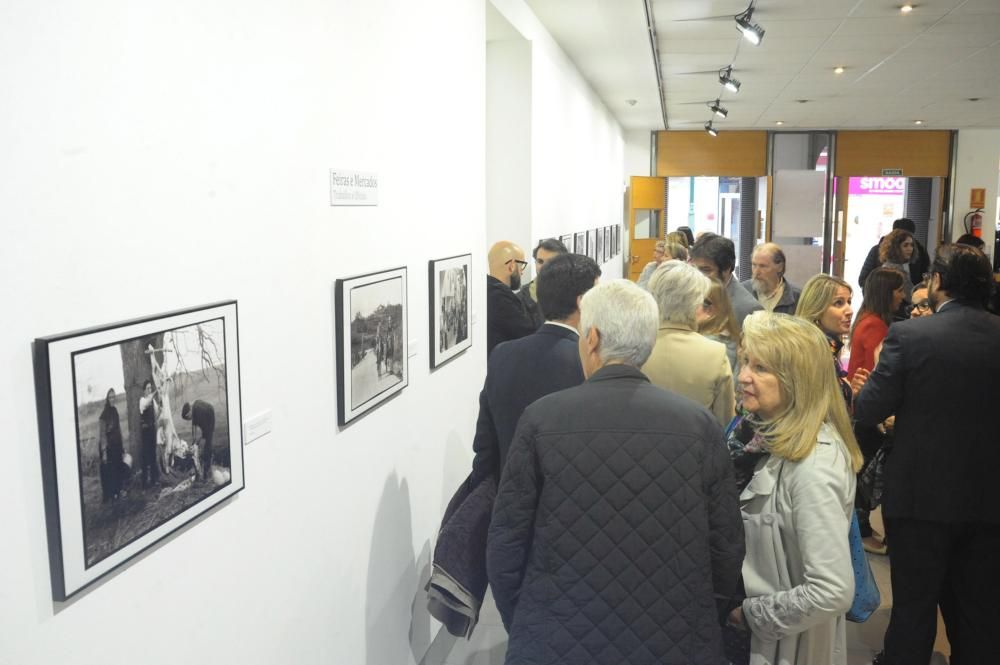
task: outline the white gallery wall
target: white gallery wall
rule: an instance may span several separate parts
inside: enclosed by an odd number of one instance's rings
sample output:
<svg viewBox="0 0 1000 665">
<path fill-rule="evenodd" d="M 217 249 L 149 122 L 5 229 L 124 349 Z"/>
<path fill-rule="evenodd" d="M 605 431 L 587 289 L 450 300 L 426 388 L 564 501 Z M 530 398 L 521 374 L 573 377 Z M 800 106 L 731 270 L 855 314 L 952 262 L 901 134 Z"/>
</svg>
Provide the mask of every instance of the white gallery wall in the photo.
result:
<svg viewBox="0 0 1000 665">
<path fill-rule="evenodd" d="M 970 194 L 972 188 L 986 188 L 986 197 L 983 215 L 982 237 L 986 244 L 986 251 L 992 257 L 997 216 L 998 184 L 1000 184 L 1000 129 L 962 129 L 958 131 L 955 182 L 954 215 L 952 226 L 952 240 L 966 232 L 963 226 L 963 216 L 972 210 L 970 206 Z"/>
<path fill-rule="evenodd" d="M 422 586 L 441 514 L 453 489 L 469 470 L 476 401 L 485 366 L 484 293 L 475 287 L 472 306 L 478 317 L 472 349 L 432 374 L 427 359 L 427 259 L 473 252 L 473 276 L 485 274 L 484 163 L 484 5 L 464 0 L 275 3 L 250 0 L 65 3 L 9 0 L 0 27 L 0 210 L 0 270 L 5 312 L 0 334 L 0 413 L 7 454 L 0 468 L 0 664 L 354 663 L 419 663 L 438 626 L 426 615 Z M 32 338 L 232 298 L 238 299 L 242 405 L 245 417 L 271 410 L 274 431 L 245 450 L 246 488 L 243 493 L 65 604 L 51 602 L 30 346 Z M 396 266 L 409 268 L 410 385 L 391 401 L 341 431 L 337 426 L 332 294 L 334 279 Z M 380 186 L 377 208 L 330 208 L 328 170 L 333 167 L 377 172 Z"/>
<path fill-rule="evenodd" d="M 541 239 L 622 223 L 622 207 L 624 187 L 624 140 L 622 128 L 523 0 L 487 0 L 516 33 L 512 41 L 525 40 L 530 43 L 530 96 L 524 92 L 523 59 L 509 59 L 508 76 L 516 76 L 519 84 L 506 91 L 506 99 L 496 103 L 530 110 L 530 128 L 518 130 L 518 136 L 530 136 L 530 161 L 525 167 L 530 175 L 530 238 L 494 238 L 491 221 L 490 240 L 511 239 L 523 244 L 527 252 Z M 620 255 L 601 267 L 605 278 L 622 277 Z M 487 174 L 505 167 L 493 162 L 500 156 L 487 151 Z M 499 182 L 491 181 L 489 188 L 500 188 Z M 512 122 L 522 123 L 519 115 Z"/>
</svg>

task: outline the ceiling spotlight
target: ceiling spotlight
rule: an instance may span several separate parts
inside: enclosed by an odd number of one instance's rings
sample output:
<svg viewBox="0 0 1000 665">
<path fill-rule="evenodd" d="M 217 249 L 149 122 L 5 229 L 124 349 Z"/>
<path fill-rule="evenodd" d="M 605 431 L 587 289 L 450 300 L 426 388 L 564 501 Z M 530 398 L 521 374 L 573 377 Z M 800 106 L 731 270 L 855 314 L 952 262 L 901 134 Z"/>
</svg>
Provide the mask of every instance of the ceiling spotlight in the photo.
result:
<svg viewBox="0 0 1000 665">
<path fill-rule="evenodd" d="M 834 73 L 839 75 L 840 74 L 844 73 L 845 70 L 843 66 L 839 66 L 834 69 Z"/>
<path fill-rule="evenodd" d="M 719 70 L 719 81 L 725 88 L 731 92 L 736 93 L 740 90 L 741 82 L 732 77 L 732 65 L 727 67 Z"/>
<path fill-rule="evenodd" d="M 778 126 L 780 126 L 784 125 L 784 121 L 780 120 L 778 120 L 774 123 Z"/>
<path fill-rule="evenodd" d="M 900 11 L 905 14 L 912 12 L 912 11 L 914 7 L 910 4 L 905 4 L 900 7 Z"/>
<path fill-rule="evenodd" d="M 750 6 L 743 12 L 734 17 L 738 29 L 749 42 L 754 45 L 759 45 L 763 38 L 765 31 L 761 26 L 752 22 L 753 6 L 753 1 Z"/>
<path fill-rule="evenodd" d="M 718 116 L 725 119 L 728 115 L 728 110 L 720 105 L 720 99 L 716 99 L 714 102 L 709 104 L 710 110 Z"/>
<path fill-rule="evenodd" d="M 710 135 L 714 137 L 718 136 L 718 131 L 713 126 L 713 121 L 708 121 L 704 126 L 705 131 Z"/>
<path fill-rule="evenodd" d="M 914 123 L 916 125 L 922 125 L 923 123 L 923 121 L 921 120 L 915 120 Z"/>
</svg>

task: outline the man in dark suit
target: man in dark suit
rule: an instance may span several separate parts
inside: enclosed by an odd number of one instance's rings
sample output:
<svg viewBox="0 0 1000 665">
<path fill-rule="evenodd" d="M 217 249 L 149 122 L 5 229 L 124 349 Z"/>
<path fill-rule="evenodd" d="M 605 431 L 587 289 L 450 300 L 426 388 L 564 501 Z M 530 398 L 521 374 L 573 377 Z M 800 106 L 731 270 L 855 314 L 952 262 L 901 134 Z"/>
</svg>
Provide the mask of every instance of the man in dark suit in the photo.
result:
<svg viewBox="0 0 1000 665">
<path fill-rule="evenodd" d="M 525 309 L 536 328 L 540 327 L 545 321 L 545 314 L 537 302 L 537 278 L 521 287 L 517 294 Z M 557 238 L 548 238 L 540 241 L 532 253 L 535 264 L 536 276 L 548 260 L 557 255 L 568 253 L 568 248 Z"/>
<path fill-rule="evenodd" d="M 723 283 L 729 296 L 738 326 L 742 328 L 744 319 L 753 312 L 764 308 L 739 281 L 734 275 L 735 265 L 735 247 L 732 240 L 713 233 L 704 233 L 690 249 L 688 261 L 709 278 L 717 279 Z"/>
<path fill-rule="evenodd" d="M 529 335 L 537 329 L 515 292 L 521 288 L 521 277 L 527 264 L 523 250 L 517 245 L 509 241 L 499 241 L 491 247 L 488 254 L 489 272 L 487 278 L 487 356 L 500 343 Z"/>
<path fill-rule="evenodd" d="M 1000 575 L 996 563 L 1000 545 L 1000 494 L 995 490 L 1000 456 L 994 411 L 1000 400 L 1000 321 L 982 309 L 992 290 L 990 262 L 980 250 L 960 245 L 946 245 L 939 250 L 930 270 L 929 298 L 936 314 L 891 325 L 878 363 L 855 401 L 855 418 L 872 426 L 895 414 L 895 443 L 887 462 L 883 512 L 891 550 L 892 612 L 880 663 L 926 663 L 930 660 L 936 631 L 936 606 L 941 606 L 955 665 L 998 662 L 994 634 L 1000 619 Z"/>
<path fill-rule="evenodd" d="M 473 485 L 488 474 L 499 480 L 514 431 L 524 409 L 541 396 L 582 383 L 584 379 L 577 346 L 578 342 L 579 301 L 583 294 L 593 287 L 601 272 L 596 262 L 587 257 L 576 254 L 561 254 L 548 260 L 538 275 L 538 302 L 548 319 L 535 334 L 498 345 L 489 357 L 485 384 L 480 396 L 480 408 L 474 444 L 475 457 L 471 479 Z"/>
</svg>

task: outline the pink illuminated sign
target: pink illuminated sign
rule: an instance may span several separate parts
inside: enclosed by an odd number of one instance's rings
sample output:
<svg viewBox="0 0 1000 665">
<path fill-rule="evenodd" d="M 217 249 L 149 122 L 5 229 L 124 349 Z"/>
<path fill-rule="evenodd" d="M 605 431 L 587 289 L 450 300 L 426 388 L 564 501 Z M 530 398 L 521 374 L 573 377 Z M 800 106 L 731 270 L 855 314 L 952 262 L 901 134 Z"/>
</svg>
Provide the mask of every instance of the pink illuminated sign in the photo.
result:
<svg viewBox="0 0 1000 665">
<path fill-rule="evenodd" d="M 900 195 L 904 194 L 906 185 L 906 177 L 852 177 L 850 180 L 850 186 L 849 193 L 853 195 L 860 194 L 889 195 Z"/>
</svg>

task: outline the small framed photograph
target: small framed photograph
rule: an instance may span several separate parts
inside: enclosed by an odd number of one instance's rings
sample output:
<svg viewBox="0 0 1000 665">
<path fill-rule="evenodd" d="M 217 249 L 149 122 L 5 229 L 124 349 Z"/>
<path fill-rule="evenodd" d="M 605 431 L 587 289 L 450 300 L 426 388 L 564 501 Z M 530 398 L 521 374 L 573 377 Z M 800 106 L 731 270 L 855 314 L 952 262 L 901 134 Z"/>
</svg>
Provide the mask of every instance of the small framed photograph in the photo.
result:
<svg viewBox="0 0 1000 665">
<path fill-rule="evenodd" d="M 574 234 L 574 242 L 572 251 L 577 254 L 580 254 L 586 256 L 588 253 L 586 232 L 578 232 Z"/>
<path fill-rule="evenodd" d="M 588 251 L 587 255 L 593 260 L 599 262 L 599 255 L 597 245 L 597 236 L 596 229 L 591 229 L 587 231 L 587 243 Z"/>
<path fill-rule="evenodd" d="M 574 239 L 573 234 L 565 234 L 560 237 L 560 240 L 569 252 L 574 252 Z"/>
<path fill-rule="evenodd" d="M 620 237 L 621 225 L 616 225 L 613 227 L 614 231 L 614 239 L 615 253 L 616 255 L 621 254 L 621 235 Z"/>
<path fill-rule="evenodd" d="M 442 259 L 429 261 L 429 276 L 430 368 L 434 369 L 471 347 L 471 342 L 469 314 L 471 310 L 471 291 L 469 287 L 469 278 L 471 270 L 471 253 Z"/>
<path fill-rule="evenodd" d="M 228 301 L 34 340 L 35 379 L 53 598 L 65 600 L 244 488 L 242 424 L 236 301 Z"/>
<path fill-rule="evenodd" d="M 608 226 L 603 228 L 604 234 L 604 245 L 606 253 L 605 261 L 610 260 L 615 254 L 612 242 L 612 226 Z"/>
<path fill-rule="evenodd" d="M 384 402 L 408 385 L 407 272 L 405 267 L 335 280 L 335 318 L 337 353 L 338 422 L 342 427 Z"/>
<path fill-rule="evenodd" d="M 596 228 L 597 247 L 595 260 L 600 264 L 604 263 L 606 259 L 604 228 Z"/>
</svg>

